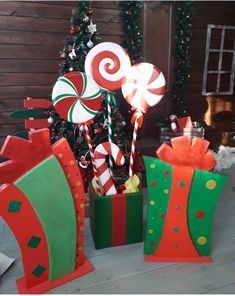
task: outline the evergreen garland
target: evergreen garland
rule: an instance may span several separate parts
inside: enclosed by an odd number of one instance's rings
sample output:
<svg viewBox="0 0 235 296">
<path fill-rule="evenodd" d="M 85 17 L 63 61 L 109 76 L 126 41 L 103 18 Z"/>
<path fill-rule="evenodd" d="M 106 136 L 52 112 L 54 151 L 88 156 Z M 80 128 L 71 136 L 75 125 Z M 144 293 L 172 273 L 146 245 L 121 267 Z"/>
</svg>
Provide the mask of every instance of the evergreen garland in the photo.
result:
<svg viewBox="0 0 235 296">
<path fill-rule="evenodd" d="M 176 1 L 176 20 L 175 46 L 176 44 L 175 55 L 176 66 L 175 71 L 175 78 L 173 88 L 173 113 L 179 117 L 187 115 L 187 84 L 190 77 L 191 64 L 191 60 L 190 53 L 191 49 L 190 45 L 192 37 L 192 23 L 193 19 L 194 9 L 192 1 Z"/>
<path fill-rule="evenodd" d="M 131 59 L 132 64 L 135 64 L 143 60 L 143 36 L 141 20 L 144 4 L 143 6 L 143 1 L 119 1 L 122 8 L 123 27 L 124 33 L 124 40 L 122 45 L 127 51 Z"/>
</svg>

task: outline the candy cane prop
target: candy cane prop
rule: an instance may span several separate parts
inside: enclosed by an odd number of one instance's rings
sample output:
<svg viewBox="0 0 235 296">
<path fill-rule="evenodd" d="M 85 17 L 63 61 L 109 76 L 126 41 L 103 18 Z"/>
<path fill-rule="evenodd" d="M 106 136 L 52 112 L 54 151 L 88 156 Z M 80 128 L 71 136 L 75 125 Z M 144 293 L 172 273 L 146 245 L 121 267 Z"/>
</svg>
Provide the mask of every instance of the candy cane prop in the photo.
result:
<svg viewBox="0 0 235 296">
<path fill-rule="evenodd" d="M 133 166 L 135 151 L 138 128 L 142 126 L 143 120 L 143 113 L 145 113 L 149 107 L 153 106 L 160 102 L 165 92 L 165 86 L 166 82 L 163 74 L 160 70 L 153 65 L 148 63 L 141 63 L 133 66 L 128 70 L 126 75 L 123 79 L 122 88 L 122 92 L 124 97 L 128 103 L 132 106 L 135 111 L 132 120 L 132 124 L 134 124 L 134 128 L 131 149 L 130 162 L 129 173 L 129 177 L 133 177 Z"/>
<path fill-rule="evenodd" d="M 117 191 L 114 184 L 109 170 L 106 163 L 106 156 L 111 154 L 113 158 L 116 164 L 116 165 L 121 166 L 125 163 L 125 159 L 120 149 L 116 144 L 108 142 L 104 142 L 104 143 L 99 144 L 96 148 L 94 153 L 95 165 L 97 169 L 100 181 L 103 187 L 104 191 L 106 195 L 112 195 L 117 193 Z"/>
<path fill-rule="evenodd" d="M 108 139 L 111 144 L 112 142 L 112 127 L 111 108 L 112 104 L 116 106 L 115 94 L 110 91 L 116 90 L 120 88 L 122 84 L 122 79 L 125 74 L 127 69 L 131 67 L 130 59 L 128 55 L 124 49 L 119 45 L 115 43 L 109 42 L 102 42 L 97 45 L 91 49 L 87 55 L 85 62 L 85 72 L 95 80 L 100 87 L 104 89 L 105 96 L 105 100 L 107 105 L 108 129 Z M 109 163 L 110 169 L 112 174 L 113 163 L 112 162 L 111 157 L 109 157 Z"/>
<path fill-rule="evenodd" d="M 97 175 L 97 171 L 94 162 L 93 148 L 89 131 L 88 124 L 92 124 L 92 119 L 97 113 L 101 107 L 102 95 L 100 88 L 92 78 L 81 72 L 70 72 L 59 78 L 58 79 L 53 88 L 52 97 L 52 101 L 55 108 L 59 115 L 70 122 L 79 124 L 79 126 L 84 126 L 85 132 L 85 137 L 87 141 L 92 161 L 92 164 L 94 175 L 97 184 L 98 186 L 99 182 Z M 98 190 L 100 194 L 100 190 L 98 189 Z"/>
</svg>

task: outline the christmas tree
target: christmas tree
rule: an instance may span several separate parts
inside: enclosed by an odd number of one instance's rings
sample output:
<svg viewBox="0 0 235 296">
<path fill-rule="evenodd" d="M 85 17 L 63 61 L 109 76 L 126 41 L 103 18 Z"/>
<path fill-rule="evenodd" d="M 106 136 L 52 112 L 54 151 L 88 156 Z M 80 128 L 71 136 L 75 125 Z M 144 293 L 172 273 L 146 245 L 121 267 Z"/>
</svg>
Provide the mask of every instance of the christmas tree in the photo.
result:
<svg viewBox="0 0 235 296">
<path fill-rule="evenodd" d="M 60 75 L 73 71 L 77 71 L 84 72 L 84 67 L 85 59 L 90 49 L 94 47 L 100 40 L 98 36 L 97 29 L 92 17 L 93 11 L 90 1 L 79 1 L 76 8 L 72 10 L 71 26 L 70 33 L 64 41 L 64 49 L 59 53 L 62 60 L 60 64 Z M 66 138 L 72 150 L 80 168 L 82 174 L 85 187 L 86 188 L 88 184 L 93 178 L 93 174 L 88 146 L 84 136 L 84 131 L 79 128 L 76 124 L 70 123 L 60 118 L 58 114 L 53 109 L 50 113 L 51 120 L 53 124 L 51 128 L 51 138 L 52 142 L 55 142 L 62 137 Z M 112 105 L 112 141 L 120 147 L 126 156 L 126 166 L 121 169 L 114 166 L 114 177 L 117 176 L 125 178 L 127 170 L 130 147 L 130 139 L 128 139 L 127 134 L 131 137 L 132 135 L 129 127 L 121 112 L 123 111 L 126 119 L 127 118 L 129 123 L 130 121 L 131 112 L 121 105 L 126 105 L 122 100 L 118 100 L 117 106 Z M 107 104 L 103 101 L 101 109 L 93 120 L 94 122 L 90 127 L 91 137 L 94 149 L 99 144 L 108 140 Z"/>
</svg>

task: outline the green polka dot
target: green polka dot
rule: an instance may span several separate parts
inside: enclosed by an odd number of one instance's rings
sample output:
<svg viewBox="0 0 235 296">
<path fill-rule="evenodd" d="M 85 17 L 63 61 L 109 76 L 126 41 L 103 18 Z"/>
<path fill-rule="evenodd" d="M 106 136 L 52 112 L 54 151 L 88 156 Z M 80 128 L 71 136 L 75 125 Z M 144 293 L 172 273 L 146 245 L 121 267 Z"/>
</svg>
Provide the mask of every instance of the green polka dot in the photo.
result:
<svg viewBox="0 0 235 296">
<path fill-rule="evenodd" d="M 174 229 L 173 227 L 173 231 L 176 233 L 180 232 L 179 231 L 179 227 L 175 227 Z"/>
<path fill-rule="evenodd" d="M 180 187 L 184 187 L 186 185 L 184 181 L 180 181 L 179 184 Z"/>
</svg>

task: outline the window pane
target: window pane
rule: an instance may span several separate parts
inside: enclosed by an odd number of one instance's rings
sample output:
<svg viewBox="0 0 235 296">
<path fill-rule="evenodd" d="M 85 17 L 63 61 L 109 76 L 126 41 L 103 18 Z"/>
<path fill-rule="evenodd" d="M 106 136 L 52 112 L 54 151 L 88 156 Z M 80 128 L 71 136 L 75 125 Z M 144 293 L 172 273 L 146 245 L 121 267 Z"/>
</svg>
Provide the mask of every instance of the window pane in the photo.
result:
<svg viewBox="0 0 235 296">
<path fill-rule="evenodd" d="M 223 53 L 222 67 L 222 71 L 231 71 L 232 69 L 232 63 L 233 57 L 233 53 Z"/>
<path fill-rule="evenodd" d="M 207 76 L 207 80 L 206 91 L 209 92 L 216 92 L 217 78 L 217 74 L 208 74 Z"/>
<path fill-rule="evenodd" d="M 217 71 L 218 69 L 219 57 L 219 53 L 217 52 L 210 52 L 209 55 L 208 67 L 208 71 Z"/>
<path fill-rule="evenodd" d="M 220 89 L 220 91 L 229 91 L 230 85 L 230 74 L 221 74 Z"/>
</svg>

